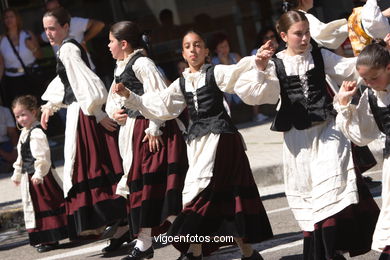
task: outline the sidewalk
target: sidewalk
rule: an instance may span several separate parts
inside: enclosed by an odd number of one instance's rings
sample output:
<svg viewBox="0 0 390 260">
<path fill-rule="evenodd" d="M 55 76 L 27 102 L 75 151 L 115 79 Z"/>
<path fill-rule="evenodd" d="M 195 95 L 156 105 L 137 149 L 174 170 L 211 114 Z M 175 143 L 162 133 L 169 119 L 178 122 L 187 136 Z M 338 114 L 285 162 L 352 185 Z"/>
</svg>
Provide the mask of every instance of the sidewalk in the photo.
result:
<svg viewBox="0 0 390 260">
<path fill-rule="evenodd" d="M 262 124 L 258 123 L 250 122 L 237 125 L 247 146 L 247 153 L 256 183 L 260 190 L 260 194 L 267 195 L 267 187 L 283 183 L 282 156 L 283 133 L 270 131 L 271 122 L 268 121 Z M 0 188 L 1 192 L 0 201 L 0 229 L 16 227 L 23 225 L 23 218 L 20 189 L 13 184 L 10 179 L 11 174 L 0 174 Z M 381 149 L 378 144 L 374 144 L 371 148 L 379 163 L 380 159 Z M 55 168 L 60 176 L 62 173 L 62 166 Z M 374 168 L 381 169 L 381 162 Z"/>
</svg>

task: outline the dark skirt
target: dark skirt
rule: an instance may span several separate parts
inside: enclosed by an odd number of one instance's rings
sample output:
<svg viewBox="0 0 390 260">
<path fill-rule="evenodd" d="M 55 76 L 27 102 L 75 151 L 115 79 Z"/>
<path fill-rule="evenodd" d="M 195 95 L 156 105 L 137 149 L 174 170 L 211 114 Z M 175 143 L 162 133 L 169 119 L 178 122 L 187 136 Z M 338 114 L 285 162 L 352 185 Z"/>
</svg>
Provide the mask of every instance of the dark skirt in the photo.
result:
<svg viewBox="0 0 390 260">
<path fill-rule="evenodd" d="M 166 220 L 168 216 L 176 216 L 181 212 L 182 206 L 182 191 L 185 175 L 188 168 L 186 149 L 186 145 L 179 128 L 174 120 L 166 121 L 165 126 L 161 129 L 163 133 L 162 137 L 164 145 L 159 152 L 153 153 L 150 152 L 148 142 L 141 142 L 145 136 L 145 130 L 149 125 L 149 120 L 140 117 L 136 119 L 133 135 L 133 161 L 130 170 L 127 183 L 129 187 L 130 193 L 127 206 L 130 229 L 134 236 L 137 236 L 141 228 L 152 228 L 152 235 L 157 235 L 167 231 L 169 224 Z"/>
<path fill-rule="evenodd" d="M 390 260 L 390 246 L 386 246 L 381 255 L 380 256 L 379 260 Z"/>
<path fill-rule="evenodd" d="M 359 203 L 351 205 L 338 213 L 320 222 L 315 224 L 315 230 L 312 232 L 304 232 L 304 260 L 321 260 L 330 259 L 337 255 L 337 251 L 348 252 L 351 257 L 367 253 L 371 250 L 372 239 L 375 227 L 379 214 L 380 210 L 373 198 L 358 169 L 355 167 L 359 199 Z"/>
<path fill-rule="evenodd" d="M 95 116 L 85 116 L 80 109 L 77 131 L 76 152 L 74 166 L 74 171 L 72 177 L 72 187 L 68 193 L 66 207 L 68 218 L 69 232 L 72 239 L 80 235 L 83 231 L 96 229 L 113 223 L 126 216 L 125 203 L 125 198 L 115 194 L 117 184 L 123 174 L 122 163 L 118 147 L 118 131 L 110 132 L 96 122 Z"/>
<path fill-rule="evenodd" d="M 29 175 L 29 190 L 35 214 L 36 227 L 33 229 L 28 229 L 29 240 L 31 245 L 35 245 L 45 243 L 55 242 L 68 237 L 67 224 L 67 220 L 65 212 L 65 201 L 62 189 L 60 187 L 54 178 L 52 172 L 50 171 L 44 178 L 43 184 L 35 185 L 31 182 L 32 175 Z"/>
<path fill-rule="evenodd" d="M 194 198 L 191 202 L 186 205 L 182 212 L 176 219 L 169 230 L 168 234 L 174 236 L 186 235 L 195 236 L 232 236 L 242 238 L 245 243 L 258 243 L 271 238 L 273 235 L 271 227 L 250 168 L 249 162 L 244 149 L 242 138 L 239 133 L 234 134 L 221 134 L 216 153 L 213 175 L 208 186 Z M 207 255 L 218 248 L 223 245 L 232 244 L 233 240 L 229 243 L 202 243 L 203 254 Z M 174 243 L 173 245 L 183 253 L 187 251 L 189 243 Z"/>
</svg>

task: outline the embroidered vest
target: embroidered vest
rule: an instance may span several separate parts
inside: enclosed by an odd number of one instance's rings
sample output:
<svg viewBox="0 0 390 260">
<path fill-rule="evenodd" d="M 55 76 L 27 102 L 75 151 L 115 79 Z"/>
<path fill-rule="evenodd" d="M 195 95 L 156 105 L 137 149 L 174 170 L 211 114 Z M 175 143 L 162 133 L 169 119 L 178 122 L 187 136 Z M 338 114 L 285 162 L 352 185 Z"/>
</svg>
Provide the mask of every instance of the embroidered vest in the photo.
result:
<svg viewBox="0 0 390 260">
<path fill-rule="evenodd" d="M 306 72 L 304 76 L 300 78 L 298 75 L 287 76 L 284 65 L 281 59 L 277 58 L 273 58 L 276 66 L 276 70 L 280 85 L 281 106 L 275 118 L 270 130 L 283 132 L 291 130 L 292 126 L 299 130 L 303 130 L 311 127 L 313 123 L 325 121 L 333 111 L 332 98 L 325 81 L 324 64 L 320 49 L 314 46 L 311 53 L 314 61 L 314 68 Z"/>
<path fill-rule="evenodd" d="M 353 50 L 355 56 L 358 56 L 365 46 L 369 45 L 371 43 L 372 39 L 364 30 L 361 20 L 361 11 L 362 7 L 356 7 L 358 8 L 354 8 L 352 14 L 349 16 L 348 21 L 348 31 L 349 37 Z"/>
<path fill-rule="evenodd" d="M 115 76 L 115 82 L 118 83 L 123 83 L 125 86 L 127 88 L 136 94 L 140 96 L 144 95 L 144 90 L 143 85 L 137 77 L 136 77 L 132 67 L 137 59 L 141 57 L 144 57 L 144 55 L 138 52 L 131 57 L 129 61 L 126 65 L 125 69 L 121 75 L 117 76 Z M 124 108 L 126 113 L 130 118 L 134 118 L 141 115 L 142 114 L 138 111 L 125 108 Z"/>
<path fill-rule="evenodd" d="M 42 129 L 40 125 L 38 125 L 36 126 L 31 128 L 28 133 L 27 136 L 27 137 L 24 143 L 21 143 L 21 147 L 22 167 L 22 171 L 23 173 L 26 172 L 29 174 L 34 174 L 35 170 L 34 163 L 36 159 L 33 157 L 31 152 L 30 145 L 30 138 L 32 130 L 33 130 L 36 128 L 40 128 Z"/>
<path fill-rule="evenodd" d="M 65 67 L 57 55 L 57 64 L 56 71 L 60 78 L 64 86 L 64 91 L 63 104 L 69 105 L 74 102 L 77 101 L 70 84 L 67 76 Z M 80 50 L 82 60 L 86 63 L 86 64 L 90 69 L 90 66 L 87 54 L 83 47 L 75 40 L 73 39 L 66 39 L 62 44 L 61 46 L 66 43 L 72 43 L 76 45 Z"/>
<path fill-rule="evenodd" d="M 384 107 L 379 107 L 378 104 L 377 98 L 374 94 L 373 90 L 369 88 L 368 89 L 368 98 L 370 107 L 374 117 L 376 123 L 380 131 L 386 135 L 385 146 L 384 150 L 383 148 L 383 153 L 384 157 L 388 157 L 390 154 L 390 106 Z"/>
<path fill-rule="evenodd" d="M 222 91 L 218 87 L 214 75 L 214 66 L 207 64 L 206 67 L 206 76 L 205 85 L 193 92 L 186 92 L 185 85 L 185 81 L 184 77 L 180 77 L 180 87 L 186 101 L 190 120 L 187 132 L 186 139 L 190 141 L 196 138 L 201 137 L 209 133 L 219 134 L 224 133 L 236 133 L 237 130 L 225 109 L 223 103 L 224 96 Z"/>
</svg>

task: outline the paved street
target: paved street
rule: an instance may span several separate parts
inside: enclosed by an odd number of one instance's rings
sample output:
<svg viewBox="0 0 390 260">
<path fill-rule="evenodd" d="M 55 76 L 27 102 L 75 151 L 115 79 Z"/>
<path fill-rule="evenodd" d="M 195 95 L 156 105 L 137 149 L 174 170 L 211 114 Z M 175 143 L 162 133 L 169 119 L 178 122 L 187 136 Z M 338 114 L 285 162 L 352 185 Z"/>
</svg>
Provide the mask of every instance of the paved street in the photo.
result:
<svg viewBox="0 0 390 260">
<path fill-rule="evenodd" d="M 282 191 L 283 189 L 282 184 L 265 188 L 260 188 L 264 204 L 268 213 L 275 236 L 274 239 L 255 245 L 256 250 L 260 251 L 265 260 L 275 260 L 280 259 L 287 260 L 302 259 L 302 235 L 296 222 L 293 218 L 292 214 L 288 207 L 286 199 Z M 107 241 L 76 243 L 71 243 L 67 240 L 61 241 L 61 245 L 60 249 L 41 254 L 37 252 L 34 248 L 28 245 L 28 238 L 24 231 L 9 230 L 0 234 L 0 259 L 5 260 L 10 259 L 22 259 L 26 260 L 35 259 L 49 260 L 60 259 L 72 259 L 76 260 L 87 259 L 119 259 L 126 254 L 127 248 L 124 246 L 121 250 L 109 255 L 105 255 L 101 254 L 100 250 L 107 245 Z M 240 254 L 237 247 L 227 247 L 220 250 L 213 255 L 203 259 L 208 260 L 217 260 L 240 259 Z M 176 259 L 179 254 L 171 245 L 155 245 L 155 255 L 154 259 L 160 260 L 161 259 L 167 260 Z M 380 254 L 371 252 L 363 256 L 352 258 L 358 260 L 377 260 Z M 376 201 L 380 204 L 380 186 L 371 190 L 376 197 Z M 374 172 L 369 175 L 375 180 L 381 180 L 380 172 Z"/>
</svg>

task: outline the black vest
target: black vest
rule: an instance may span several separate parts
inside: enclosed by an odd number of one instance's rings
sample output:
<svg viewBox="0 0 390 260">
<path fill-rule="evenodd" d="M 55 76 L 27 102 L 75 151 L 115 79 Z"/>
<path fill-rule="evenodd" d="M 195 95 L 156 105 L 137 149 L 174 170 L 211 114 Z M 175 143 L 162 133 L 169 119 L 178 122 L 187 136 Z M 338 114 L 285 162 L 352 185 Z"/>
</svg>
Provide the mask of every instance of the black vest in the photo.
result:
<svg viewBox="0 0 390 260">
<path fill-rule="evenodd" d="M 134 54 L 126 65 L 125 69 L 121 75 L 117 76 L 115 76 L 115 82 L 118 83 L 123 83 L 125 86 L 127 88 L 134 93 L 140 96 L 144 95 L 144 90 L 143 85 L 137 77 L 136 77 L 132 67 L 137 59 L 141 57 L 144 57 L 144 55 L 138 52 L 139 53 Z M 138 111 L 125 108 L 126 113 L 130 118 L 134 118 L 141 115 L 142 114 Z"/>
<path fill-rule="evenodd" d="M 376 123 L 380 131 L 386 135 L 385 146 L 384 150 L 383 148 L 383 153 L 384 157 L 388 157 L 390 154 L 390 108 L 389 106 L 385 107 L 379 107 L 377 102 L 377 98 L 374 94 L 373 90 L 369 88 L 368 89 L 368 98 L 370 107 L 374 117 Z"/>
<path fill-rule="evenodd" d="M 27 136 L 27 137 L 24 143 L 21 143 L 21 147 L 22 167 L 22 171 L 23 173 L 26 172 L 29 174 L 34 174 L 35 170 L 34 163 L 36 159 L 33 157 L 31 152 L 30 145 L 30 138 L 32 130 L 33 130 L 36 128 L 40 128 L 42 129 L 40 125 L 38 125 L 36 126 L 31 128 L 28 133 Z"/>
<path fill-rule="evenodd" d="M 333 111 L 332 97 L 328 91 L 325 79 L 324 64 L 320 49 L 314 46 L 311 53 L 313 57 L 315 67 L 307 72 L 306 73 L 308 88 L 307 93 L 307 97 L 305 97 L 303 87 L 299 76 L 297 75 L 287 76 L 282 60 L 277 58 L 272 58 L 276 66 L 276 70 L 280 85 L 281 106 L 275 118 L 270 130 L 283 132 L 291 130 L 292 126 L 299 130 L 303 130 L 311 127 L 313 123 L 325 121 Z"/>
<path fill-rule="evenodd" d="M 77 101 L 75 96 L 73 92 L 67 76 L 65 67 L 57 55 L 57 64 L 56 71 L 60 78 L 64 86 L 64 93 L 63 104 L 69 105 L 74 102 Z M 86 63 L 86 64 L 90 69 L 90 66 L 87 54 L 83 47 L 75 40 L 73 39 L 68 39 L 64 40 L 61 46 L 66 43 L 72 43 L 76 45 L 80 50 L 82 60 Z"/>
<path fill-rule="evenodd" d="M 199 137 L 201 137 L 209 133 L 219 134 L 224 133 L 236 133 L 237 130 L 225 109 L 223 103 L 224 96 L 222 91 L 217 86 L 214 75 L 214 66 L 210 65 L 206 65 L 206 76 L 205 85 L 194 92 L 186 92 L 185 87 L 185 81 L 184 77 L 180 77 L 180 87 L 186 101 L 188 109 L 190 121 L 188 127 L 186 139 L 189 141 Z M 194 99 L 197 99 L 198 109 L 195 109 L 195 104 Z"/>
</svg>

